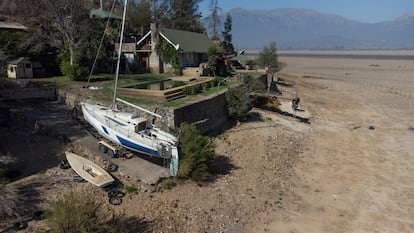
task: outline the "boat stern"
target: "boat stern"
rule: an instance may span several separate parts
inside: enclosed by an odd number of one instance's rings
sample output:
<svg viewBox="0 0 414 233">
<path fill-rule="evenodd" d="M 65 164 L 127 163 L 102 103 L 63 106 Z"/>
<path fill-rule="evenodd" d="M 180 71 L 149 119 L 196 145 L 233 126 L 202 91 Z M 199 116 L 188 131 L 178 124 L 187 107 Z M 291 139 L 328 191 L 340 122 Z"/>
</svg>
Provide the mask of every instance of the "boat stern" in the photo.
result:
<svg viewBox="0 0 414 233">
<path fill-rule="evenodd" d="M 172 150 L 172 155 L 170 161 L 170 175 L 172 176 L 176 176 L 178 171 L 179 166 L 179 162 L 178 149 L 177 147 L 173 147 Z"/>
</svg>

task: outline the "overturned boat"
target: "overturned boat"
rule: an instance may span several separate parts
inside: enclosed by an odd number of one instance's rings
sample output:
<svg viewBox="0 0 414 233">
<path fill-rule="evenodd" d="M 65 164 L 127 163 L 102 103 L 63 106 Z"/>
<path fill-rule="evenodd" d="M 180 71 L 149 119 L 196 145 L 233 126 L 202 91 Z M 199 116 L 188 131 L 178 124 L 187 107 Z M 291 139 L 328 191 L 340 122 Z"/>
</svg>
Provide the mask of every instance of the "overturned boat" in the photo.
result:
<svg viewBox="0 0 414 233">
<path fill-rule="evenodd" d="M 114 179 L 107 171 L 98 165 L 87 159 L 81 156 L 71 152 L 65 151 L 66 157 L 69 164 L 76 173 L 84 179 L 89 182 L 99 187 L 104 187 L 109 185 L 113 183 Z"/>
</svg>

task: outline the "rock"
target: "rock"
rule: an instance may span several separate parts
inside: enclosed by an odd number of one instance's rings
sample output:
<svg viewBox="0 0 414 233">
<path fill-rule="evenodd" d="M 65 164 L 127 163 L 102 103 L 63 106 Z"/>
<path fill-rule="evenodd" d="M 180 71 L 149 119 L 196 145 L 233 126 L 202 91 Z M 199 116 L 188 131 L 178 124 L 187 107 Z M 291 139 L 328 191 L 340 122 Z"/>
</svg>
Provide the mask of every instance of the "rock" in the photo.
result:
<svg viewBox="0 0 414 233">
<path fill-rule="evenodd" d="M 177 208 L 178 206 L 179 199 L 178 201 L 178 199 L 176 200 L 171 201 L 171 207 L 173 208 Z"/>
<path fill-rule="evenodd" d="M 155 187 L 151 186 L 153 185 L 147 184 L 143 184 L 141 185 L 141 189 L 143 192 L 147 192 L 154 193 L 155 191 Z"/>
</svg>

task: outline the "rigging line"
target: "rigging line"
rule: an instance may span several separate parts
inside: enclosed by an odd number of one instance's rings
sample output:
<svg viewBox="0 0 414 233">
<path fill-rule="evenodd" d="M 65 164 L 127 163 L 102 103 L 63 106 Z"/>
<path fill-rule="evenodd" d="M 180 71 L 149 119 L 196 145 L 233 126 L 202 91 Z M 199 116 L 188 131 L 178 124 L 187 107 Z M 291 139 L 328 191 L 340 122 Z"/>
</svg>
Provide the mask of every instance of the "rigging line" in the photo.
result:
<svg viewBox="0 0 414 233">
<path fill-rule="evenodd" d="M 103 42 L 105 38 L 105 34 L 109 25 L 110 20 L 112 16 L 114 7 L 116 2 L 116 0 L 114 0 L 111 9 L 110 14 L 106 23 L 105 29 L 101 38 L 97 53 L 95 57 L 94 62 L 91 69 L 88 79 L 87 85 L 88 87 L 93 73 L 93 71 L 95 67 Z"/>
</svg>

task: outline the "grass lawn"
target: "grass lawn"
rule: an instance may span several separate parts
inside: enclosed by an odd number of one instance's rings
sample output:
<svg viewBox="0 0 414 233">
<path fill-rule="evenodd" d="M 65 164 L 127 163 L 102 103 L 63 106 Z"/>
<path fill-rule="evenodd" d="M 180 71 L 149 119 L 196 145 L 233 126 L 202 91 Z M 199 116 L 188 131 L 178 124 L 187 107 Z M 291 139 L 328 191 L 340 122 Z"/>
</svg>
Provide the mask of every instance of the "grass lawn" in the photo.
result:
<svg viewBox="0 0 414 233">
<path fill-rule="evenodd" d="M 66 89 L 72 91 L 87 85 L 103 87 L 103 89 L 98 91 L 94 96 L 98 100 L 107 102 L 111 102 L 113 93 L 114 78 L 114 74 L 96 74 L 91 77 L 89 84 L 87 83 L 87 77 L 85 81 L 74 81 L 67 77 L 62 76 L 40 79 L 43 81 L 49 86 L 55 86 L 62 89 Z M 148 73 L 144 74 L 119 74 L 118 86 L 122 87 L 123 86 L 135 85 L 149 81 L 165 79 L 172 76 L 172 74 L 153 74 Z M 157 105 L 165 107 L 177 107 L 185 104 L 187 100 L 183 99 L 168 101 L 158 101 L 150 99 L 128 97 L 124 96 L 120 96 L 118 97 L 130 102 L 139 105 Z M 234 74 L 234 76 L 227 79 L 218 86 L 205 89 L 203 91 L 191 96 L 207 96 L 233 86 L 239 85 L 243 78 L 246 74 Z M 253 77 L 259 77 L 261 74 L 250 73 L 249 75 Z"/>
</svg>

